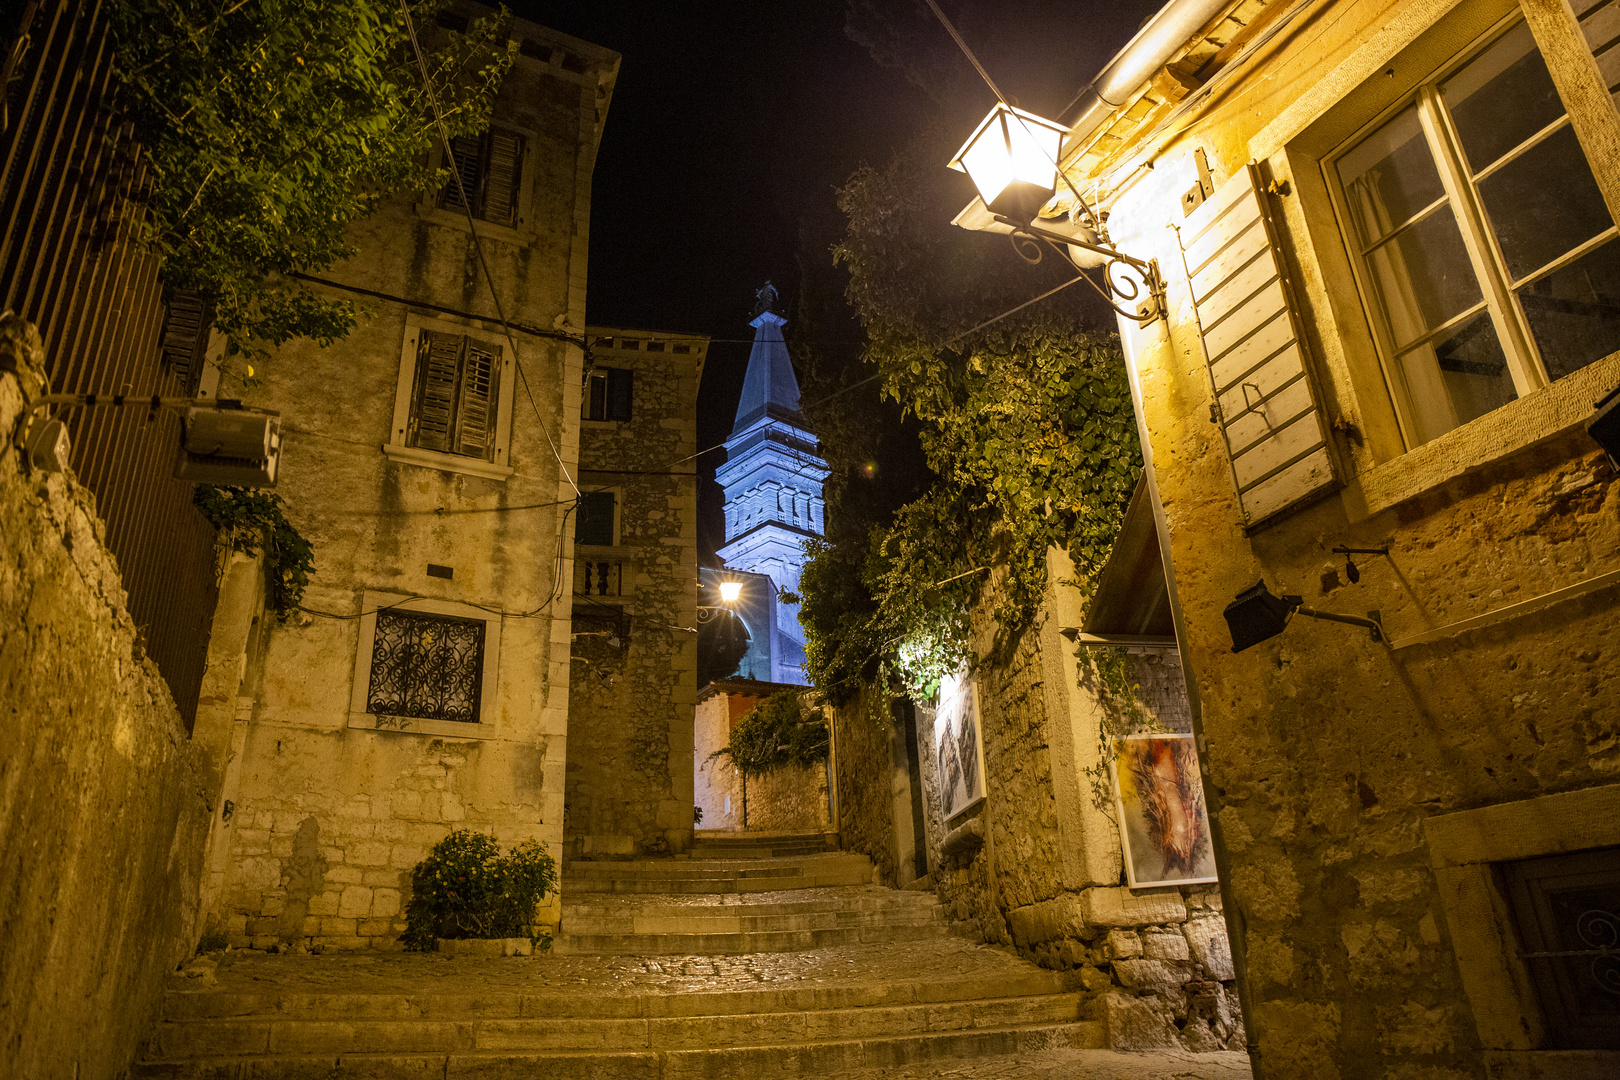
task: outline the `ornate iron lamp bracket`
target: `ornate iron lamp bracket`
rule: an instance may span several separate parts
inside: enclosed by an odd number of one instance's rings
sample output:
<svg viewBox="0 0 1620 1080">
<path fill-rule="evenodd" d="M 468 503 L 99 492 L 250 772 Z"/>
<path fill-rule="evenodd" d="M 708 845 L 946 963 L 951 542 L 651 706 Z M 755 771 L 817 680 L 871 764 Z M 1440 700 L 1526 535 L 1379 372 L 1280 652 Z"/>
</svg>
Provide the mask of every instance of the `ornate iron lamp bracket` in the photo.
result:
<svg viewBox="0 0 1620 1080">
<path fill-rule="evenodd" d="M 1011 238 L 1021 257 L 1032 263 L 1039 263 L 1041 254 L 1038 241 L 1044 241 L 1075 267 L 1119 315 L 1133 320 L 1144 327 L 1159 318 L 1168 318 L 1164 282 L 1155 259 L 1141 260 L 1110 248 L 996 214 L 995 221 L 1012 228 Z M 1078 247 L 1105 256 L 1101 287 L 1069 256 L 1066 246 Z M 1134 271 L 1140 282 L 1128 276 L 1115 277 L 1122 266 Z M 1123 309 L 1117 301 L 1133 306 L 1134 310 Z"/>
</svg>

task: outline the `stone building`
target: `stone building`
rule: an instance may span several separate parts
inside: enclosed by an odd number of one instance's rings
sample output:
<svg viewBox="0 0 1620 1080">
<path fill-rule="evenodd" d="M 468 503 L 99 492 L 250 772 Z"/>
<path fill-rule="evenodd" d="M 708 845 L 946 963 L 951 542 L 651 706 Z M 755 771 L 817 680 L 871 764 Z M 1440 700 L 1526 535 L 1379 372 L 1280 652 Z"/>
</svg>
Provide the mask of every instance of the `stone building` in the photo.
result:
<svg viewBox="0 0 1620 1080">
<path fill-rule="evenodd" d="M 499 91 L 489 132 L 454 145 L 470 206 L 455 188 L 392 202 L 354 228 L 356 255 L 313 286 L 320 294 L 358 300 L 361 321 L 344 341 L 324 349 L 303 341 L 277 350 L 246 399 L 286 417 L 279 495 L 314 551 L 315 569 L 299 612 L 259 617 L 241 655 L 239 689 L 203 705 L 230 718 L 234 755 L 225 778 L 225 820 L 210 856 L 205 918 L 236 945 L 388 946 L 403 928 L 401 905 L 413 866 L 452 828 L 492 832 L 503 845 L 534 837 L 562 855 L 569 710 L 573 507 L 579 473 L 586 267 L 592 165 L 618 69 L 617 54 L 536 25 L 515 21 L 523 49 Z"/>
<path fill-rule="evenodd" d="M 1303 5 L 1172 2 L 1061 116 L 1065 175 L 1106 217 L 1106 240 L 1163 274 L 1166 316 L 1120 320 L 1195 731 L 1201 735 L 1231 932 L 1258 1077 L 1590 1077 L 1620 1074 L 1620 1036 L 1608 953 L 1620 891 L 1620 617 L 1620 491 L 1613 464 L 1584 431 L 1594 405 L 1620 382 L 1620 117 L 1610 91 L 1620 80 L 1620 6 L 1600 0 L 1339 0 Z M 1087 213 L 1062 183 L 1038 227 L 1069 229 Z M 1005 231 L 976 203 L 958 222 Z M 1310 618 L 1305 608 L 1364 620 L 1359 627 Z"/>
<path fill-rule="evenodd" d="M 743 776 L 729 760 L 710 756 L 729 745 L 731 731 L 748 711 L 775 693 L 807 693 L 799 683 L 777 684 L 746 678 L 713 681 L 698 692 L 695 737 L 695 776 L 696 804 L 702 815 L 701 827 L 707 830 L 775 832 L 805 834 L 832 831 L 831 763 L 806 767 L 788 766 L 762 776 Z"/>
<path fill-rule="evenodd" d="M 805 559 L 804 539 L 824 534 L 823 482 L 828 472 L 801 412 L 798 386 L 781 328 L 787 320 L 772 310 L 779 294 L 768 282 L 761 291 L 753 320 L 755 335 L 732 433 L 725 443 L 728 458 L 716 471 L 716 480 L 723 489 L 726 542 L 716 552 L 729 569 L 768 578 L 772 589 L 764 590 L 765 581 L 744 577 L 746 596 L 736 610 L 750 633 L 750 649 L 741 666 L 754 677 L 768 681 L 804 685 L 804 632 L 798 621 L 798 606 L 778 600 L 777 592 L 796 593 Z M 715 585 L 724 574 L 705 567 L 705 585 Z"/>
<path fill-rule="evenodd" d="M 565 850 L 570 858 L 687 851 L 693 827 L 693 714 L 697 685 L 697 601 L 696 478 L 690 461 L 696 452 L 696 398 L 708 344 L 704 337 L 592 327 L 580 417 L 579 476 L 583 492 L 574 529 L 573 642 L 564 817 Z"/>
<path fill-rule="evenodd" d="M 1113 1049 L 1243 1049 L 1245 1036 L 1206 816 L 1200 812 L 1188 698 L 1182 683 L 1149 498 L 1140 487 L 1109 561 L 1083 598 L 1066 553 L 1049 551 L 1049 583 L 1031 628 L 1008 639 L 990 616 L 997 600 L 994 580 L 971 614 L 973 671 L 946 680 L 935 700 L 916 703 L 877 697 L 872 687 L 831 713 L 837 832 L 844 847 L 873 857 L 876 879 L 895 887 L 933 890 L 959 932 L 1016 949 L 1046 967 L 1072 973 L 1089 993 L 1086 1014 L 1103 1023 Z M 1190 784 L 1173 799 L 1194 824 L 1192 868 L 1171 872 L 1155 860 L 1156 844 L 1139 835 L 1129 850 L 1112 771 L 1124 750 L 1118 740 L 1179 750 Z"/>
</svg>

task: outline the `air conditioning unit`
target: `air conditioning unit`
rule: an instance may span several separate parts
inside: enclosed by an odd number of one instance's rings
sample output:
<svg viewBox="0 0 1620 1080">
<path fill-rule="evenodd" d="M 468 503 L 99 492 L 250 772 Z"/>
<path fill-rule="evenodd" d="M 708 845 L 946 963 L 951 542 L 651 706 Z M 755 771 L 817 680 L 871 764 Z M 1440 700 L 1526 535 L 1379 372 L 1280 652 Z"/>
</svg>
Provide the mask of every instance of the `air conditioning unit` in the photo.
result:
<svg viewBox="0 0 1620 1080">
<path fill-rule="evenodd" d="M 181 448 L 174 475 L 178 479 L 215 485 L 247 487 L 274 487 L 277 479 L 281 441 L 279 413 L 253 410 L 192 407 L 186 410 Z"/>
</svg>

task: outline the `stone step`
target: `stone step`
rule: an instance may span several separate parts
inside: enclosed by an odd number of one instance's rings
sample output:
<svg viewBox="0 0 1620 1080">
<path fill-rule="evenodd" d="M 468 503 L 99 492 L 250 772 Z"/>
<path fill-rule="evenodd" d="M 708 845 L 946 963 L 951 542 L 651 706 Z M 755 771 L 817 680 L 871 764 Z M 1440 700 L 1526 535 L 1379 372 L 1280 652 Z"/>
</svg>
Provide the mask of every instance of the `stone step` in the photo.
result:
<svg viewBox="0 0 1620 1080">
<path fill-rule="evenodd" d="M 457 1020 L 346 1020 L 256 1017 L 160 1023 L 153 1034 L 150 1059 L 175 1062 L 223 1056 L 466 1053 L 604 1050 L 619 1051 L 776 1047 L 850 1038 L 885 1038 L 917 1032 L 945 1032 L 1078 1022 L 1082 995 L 1072 992 L 1036 996 L 781 1012 L 732 1013 L 708 1016 L 612 1018 L 561 1016 Z"/>
<path fill-rule="evenodd" d="M 679 932 L 661 933 L 602 934 L 566 932 L 555 940 L 552 948 L 560 955 L 679 955 L 688 956 L 733 955 L 768 952 L 779 953 L 838 946 L 927 940 L 938 937 L 943 931 L 943 920 L 938 918 L 913 923 L 889 922 L 882 925 L 795 930 L 724 933 Z"/>
<path fill-rule="evenodd" d="M 412 1052 L 394 1048 L 381 1052 L 270 1053 L 142 1061 L 132 1073 L 139 1080 L 209 1080 L 250 1076 L 257 1080 L 298 1080 L 318 1076 L 368 1077 L 374 1080 L 437 1077 L 487 1080 L 544 1077 L 548 1080 L 708 1080 L 713 1077 L 814 1076 L 861 1069 L 897 1067 L 1045 1050 L 1101 1047 L 1105 1036 L 1102 1024 L 1086 1020 L 1003 1026 L 987 1024 L 968 1029 L 880 1035 L 841 1031 L 834 1037 L 810 1041 L 680 1049 L 666 1046 L 644 1049 L 438 1051 Z"/>
<path fill-rule="evenodd" d="M 905 915 L 942 910 L 933 894 L 896 891 L 873 886 L 858 888 L 788 890 L 777 894 L 733 894 L 734 898 L 689 897 L 665 894 L 620 897 L 599 894 L 565 895 L 561 903 L 565 924 L 576 919 L 656 919 L 660 920 L 728 918 L 736 919 L 813 916 L 831 914 L 846 917 L 884 913 Z M 729 929 L 758 928 L 739 924 Z"/>
<path fill-rule="evenodd" d="M 247 990 L 171 990 L 162 997 L 162 1020 L 171 1023 L 226 1020 L 279 1021 L 460 1021 L 542 1018 L 619 1019 L 707 1018 L 822 1011 L 942 1005 L 986 1000 L 1027 998 L 1070 993 L 1065 976 L 1029 965 L 949 979 L 907 980 L 905 971 L 896 971 L 894 980 L 827 984 L 769 983 L 758 989 L 650 994 L 603 993 L 597 987 L 511 991 L 471 985 L 472 992 L 261 991 L 255 978 Z M 487 970 L 544 961 L 464 962 L 449 962 Z M 319 961 L 302 966 L 316 971 L 333 965 Z"/>
<path fill-rule="evenodd" d="M 783 914 L 752 914 L 745 905 L 717 905 L 711 908 L 656 914 L 641 912 L 586 914 L 564 907 L 562 927 L 567 934 L 647 935 L 652 934 L 724 934 L 814 931 L 898 925 L 943 925 L 943 912 L 937 907 L 896 906 L 892 908 L 851 912 L 826 911 Z"/>
<path fill-rule="evenodd" d="M 648 860 L 629 862 L 572 862 L 564 865 L 562 887 L 563 896 L 581 892 L 705 894 L 766 891 L 870 884 L 873 865 L 866 856 L 838 853 L 777 860 Z"/>
</svg>

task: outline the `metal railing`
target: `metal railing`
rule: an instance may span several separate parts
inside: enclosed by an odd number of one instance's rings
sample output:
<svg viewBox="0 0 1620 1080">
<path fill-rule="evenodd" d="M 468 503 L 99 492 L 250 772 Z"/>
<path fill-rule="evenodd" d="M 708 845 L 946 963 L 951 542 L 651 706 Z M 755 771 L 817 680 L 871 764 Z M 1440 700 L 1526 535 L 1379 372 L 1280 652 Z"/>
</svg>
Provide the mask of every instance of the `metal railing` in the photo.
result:
<svg viewBox="0 0 1620 1080">
<path fill-rule="evenodd" d="M 5 114 L 0 117 L 0 304 L 37 324 L 44 342 L 51 392 L 183 395 L 186 374 L 165 368 L 160 351 L 164 306 L 155 262 L 130 242 L 147 174 L 128 119 L 120 112 L 112 76 L 112 45 L 100 2 L 33 2 L 24 7 L 17 27 L 0 27 Z M 214 531 L 191 503 L 191 485 L 171 478 L 179 436 L 178 419 L 171 411 L 68 409 L 62 413 L 72 440 L 71 464 L 80 481 L 93 492 L 128 595 L 128 609 L 141 633 L 143 647 L 162 672 L 189 727 L 194 719 L 217 592 L 214 574 Z"/>
</svg>

